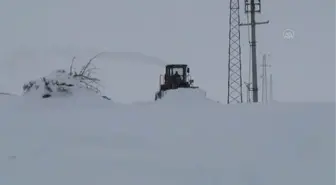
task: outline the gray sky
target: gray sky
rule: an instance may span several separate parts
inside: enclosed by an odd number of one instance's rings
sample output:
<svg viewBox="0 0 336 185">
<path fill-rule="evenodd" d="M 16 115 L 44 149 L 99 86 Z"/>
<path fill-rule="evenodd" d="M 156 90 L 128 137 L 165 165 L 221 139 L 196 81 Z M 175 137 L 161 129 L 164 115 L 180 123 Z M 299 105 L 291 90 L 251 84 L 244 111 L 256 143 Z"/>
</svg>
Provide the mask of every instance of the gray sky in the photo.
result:
<svg viewBox="0 0 336 185">
<path fill-rule="evenodd" d="M 139 52 L 145 55 L 155 57 L 170 63 L 186 63 L 190 65 L 192 74 L 197 85 L 206 90 L 210 98 L 226 102 L 227 90 L 227 83 L 229 0 L 213 0 L 209 1 L 199 0 L 99 0 L 91 1 L 81 0 L 2 0 L 0 8 L 1 16 L 0 22 L 1 26 L 1 73 L 0 90 L 20 93 L 23 82 L 48 74 L 50 70 L 57 68 L 68 68 L 73 55 L 79 56 L 78 62 L 85 62 L 86 58 L 102 51 L 121 52 Z M 273 68 L 268 71 L 273 73 L 274 83 L 274 98 L 280 101 L 329 101 L 335 99 L 335 1 L 331 0 L 318 1 L 312 0 L 280 0 L 262 1 L 262 15 L 258 15 L 258 21 L 270 20 L 270 24 L 258 26 L 258 60 L 261 64 L 262 53 L 271 53 L 269 60 Z M 155 92 L 158 88 L 158 75 L 164 71 L 161 63 L 157 62 L 158 65 L 143 61 L 114 61 L 113 58 L 106 57 L 96 61 L 97 66 L 101 68 L 106 94 L 119 101 L 124 102 L 153 100 Z M 244 77 L 247 82 L 248 56 L 247 27 L 241 29 L 242 38 Z M 292 29 L 295 33 L 293 40 L 284 40 L 283 35 L 284 29 Z M 245 15 L 241 14 L 241 20 L 245 21 Z M 243 10 L 243 0 L 240 6 Z"/>
</svg>

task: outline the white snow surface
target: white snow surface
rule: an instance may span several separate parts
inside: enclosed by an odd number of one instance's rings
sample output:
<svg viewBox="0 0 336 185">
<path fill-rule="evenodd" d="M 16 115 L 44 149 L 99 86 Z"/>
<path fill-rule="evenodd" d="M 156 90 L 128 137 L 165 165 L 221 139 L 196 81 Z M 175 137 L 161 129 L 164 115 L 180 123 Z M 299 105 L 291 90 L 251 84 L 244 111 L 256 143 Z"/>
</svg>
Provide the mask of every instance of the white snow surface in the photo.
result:
<svg viewBox="0 0 336 185">
<path fill-rule="evenodd" d="M 200 90 L 190 91 L 183 89 L 166 93 L 164 99 L 154 102 L 130 105 L 123 105 L 101 99 L 88 98 L 46 99 L 35 99 L 25 96 L 0 96 L 0 185 L 7 185 L 204 185 L 335 185 L 335 146 L 334 141 L 335 103 L 293 103 L 225 105 L 206 99 L 205 93 Z"/>
</svg>

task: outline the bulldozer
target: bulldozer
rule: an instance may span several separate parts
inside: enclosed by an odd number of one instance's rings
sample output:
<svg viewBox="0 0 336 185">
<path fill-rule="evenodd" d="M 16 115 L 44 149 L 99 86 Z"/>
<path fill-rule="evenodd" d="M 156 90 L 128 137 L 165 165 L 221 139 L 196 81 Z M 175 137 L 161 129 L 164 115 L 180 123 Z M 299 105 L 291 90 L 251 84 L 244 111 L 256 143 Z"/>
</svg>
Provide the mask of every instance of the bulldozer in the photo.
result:
<svg viewBox="0 0 336 185">
<path fill-rule="evenodd" d="M 169 90 L 181 88 L 194 88 L 192 89 L 198 88 L 197 86 L 193 86 L 194 80 L 191 78 L 190 73 L 190 68 L 185 64 L 170 64 L 165 66 L 165 73 L 164 75 L 160 75 L 159 86 L 159 90 L 155 95 L 155 101 L 162 98 L 167 90 Z"/>
</svg>

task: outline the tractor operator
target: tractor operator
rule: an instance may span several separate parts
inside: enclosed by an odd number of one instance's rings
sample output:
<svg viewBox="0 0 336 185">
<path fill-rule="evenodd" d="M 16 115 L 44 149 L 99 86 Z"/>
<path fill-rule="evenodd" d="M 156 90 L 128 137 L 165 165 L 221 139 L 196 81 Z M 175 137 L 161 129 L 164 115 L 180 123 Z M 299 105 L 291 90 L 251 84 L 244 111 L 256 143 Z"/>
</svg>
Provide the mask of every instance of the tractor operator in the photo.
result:
<svg viewBox="0 0 336 185">
<path fill-rule="evenodd" d="M 178 74 L 177 70 L 174 75 L 174 82 L 175 80 L 176 84 L 180 84 L 182 80 L 182 78 L 180 74 Z"/>
</svg>

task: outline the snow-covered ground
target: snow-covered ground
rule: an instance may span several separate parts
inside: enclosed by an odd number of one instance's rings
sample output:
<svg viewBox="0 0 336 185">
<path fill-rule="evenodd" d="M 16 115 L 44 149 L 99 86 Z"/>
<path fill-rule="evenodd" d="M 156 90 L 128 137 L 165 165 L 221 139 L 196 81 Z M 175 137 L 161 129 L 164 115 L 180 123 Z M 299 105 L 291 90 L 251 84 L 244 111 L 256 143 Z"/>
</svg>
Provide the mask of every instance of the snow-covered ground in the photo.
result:
<svg viewBox="0 0 336 185">
<path fill-rule="evenodd" d="M 33 99 L 28 96 L 0 96 L 0 185 L 6 185 L 331 185 L 335 183 L 335 145 L 334 141 L 335 103 L 277 103 L 265 105 L 223 105 L 205 98 L 203 92 L 186 91 L 181 90 L 168 93 L 163 100 L 131 105 L 122 105 L 97 97 L 84 98 L 80 99 L 71 97 L 64 99 Z"/>
</svg>

